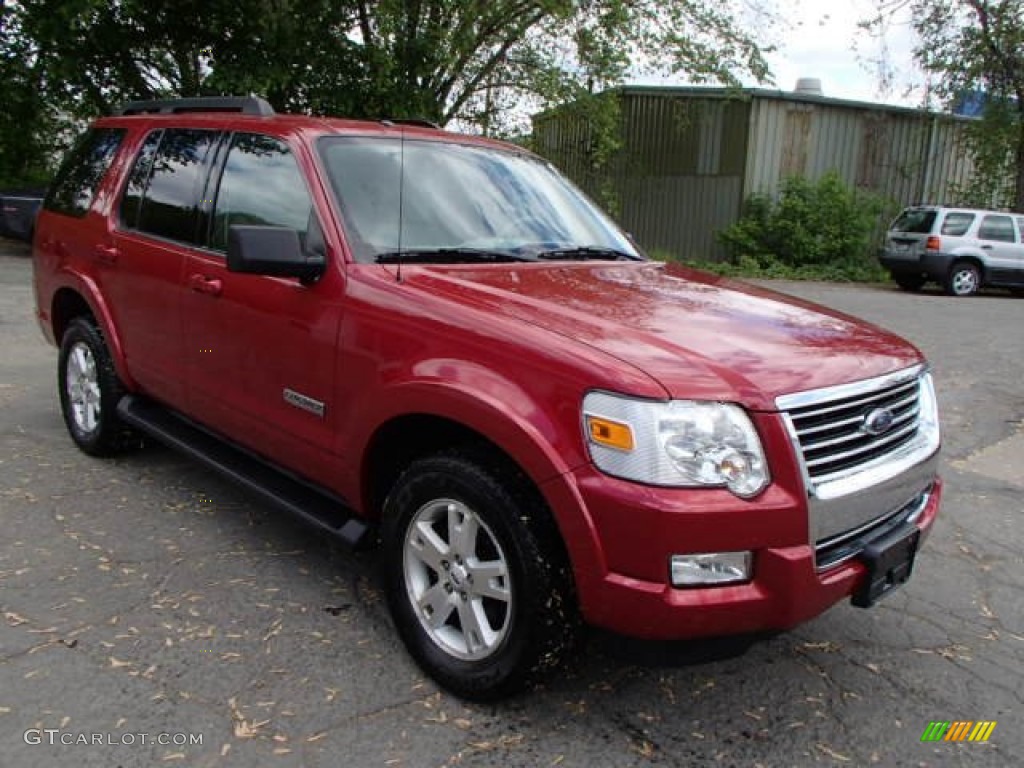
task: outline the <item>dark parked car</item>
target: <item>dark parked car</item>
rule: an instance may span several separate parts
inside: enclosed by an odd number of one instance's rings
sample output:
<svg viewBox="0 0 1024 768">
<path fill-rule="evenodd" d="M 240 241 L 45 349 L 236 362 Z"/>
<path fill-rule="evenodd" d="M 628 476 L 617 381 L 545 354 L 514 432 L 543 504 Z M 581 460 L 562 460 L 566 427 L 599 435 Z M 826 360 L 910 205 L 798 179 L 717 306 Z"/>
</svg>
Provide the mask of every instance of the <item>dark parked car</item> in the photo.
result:
<svg viewBox="0 0 1024 768">
<path fill-rule="evenodd" d="M 21 189 L 0 191 L 0 235 L 23 240 L 31 242 L 34 231 L 35 220 L 46 192 L 40 189 Z"/>
</svg>

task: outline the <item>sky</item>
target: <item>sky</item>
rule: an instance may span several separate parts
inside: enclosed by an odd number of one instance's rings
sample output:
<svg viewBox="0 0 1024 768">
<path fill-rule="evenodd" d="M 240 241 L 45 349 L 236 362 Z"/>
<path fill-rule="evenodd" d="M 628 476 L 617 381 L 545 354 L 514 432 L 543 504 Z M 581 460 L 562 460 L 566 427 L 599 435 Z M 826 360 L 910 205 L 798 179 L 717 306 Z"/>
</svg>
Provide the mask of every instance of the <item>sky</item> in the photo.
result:
<svg viewBox="0 0 1024 768">
<path fill-rule="evenodd" d="M 924 93 L 924 76 L 914 64 L 912 53 L 915 38 L 904 13 L 899 13 L 888 25 L 884 38 L 875 37 L 858 27 L 858 23 L 877 14 L 877 0 L 735 0 L 759 9 L 770 8 L 778 22 L 760 33 L 759 42 L 774 45 L 777 49 L 766 56 L 774 78 L 774 84 L 759 84 L 749 78 L 743 85 L 793 90 L 799 77 L 813 77 L 821 80 L 824 95 L 835 98 L 913 106 L 921 105 Z M 893 71 L 891 87 L 881 87 L 877 63 L 886 51 L 885 59 Z M 640 84 L 683 84 L 674 79 L 642 76 L 633 81 Z"/>
<path fill-rule="evenodd" d="M 767 57 L 778 89 L 791 90 L 799 77 L 820 77 L 825 96 L 865 101 L 876 101 L 914 106 L 919 105 L 923 97 L 924 76 L 914 64 L 912 54 L 914 36 L 903 13 L 889 24 L 883 41 L 858 28 L 858 22 L 871 17 L 877 6 L 876 0 L 775 0 L 784 25 L 775 34 L 778 50 Z M 894 71 L 891 88 L 880 88 L 877 61 L 886 47 L 888 52 L 887 60 Z"/>
</svg>

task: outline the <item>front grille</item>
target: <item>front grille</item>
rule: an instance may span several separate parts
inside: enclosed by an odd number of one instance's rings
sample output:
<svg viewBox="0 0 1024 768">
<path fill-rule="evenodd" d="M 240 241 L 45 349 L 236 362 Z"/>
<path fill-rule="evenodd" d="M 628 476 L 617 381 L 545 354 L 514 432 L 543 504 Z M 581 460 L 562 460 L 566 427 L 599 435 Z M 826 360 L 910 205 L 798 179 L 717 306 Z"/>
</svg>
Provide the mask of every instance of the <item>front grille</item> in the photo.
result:
<svg viewBox="0 0 1024 768">
<path fill-rule="evenodd" d="M 799 405 L 789 408 L 787 412 L 799 443 L 808 475 L 813 483 L 817 484 L 844 476 L 912 441 L 918 429 L 920 410 L 920 385 L 918 377 L 865 385 L 863 389 L 844 386 L 839 394 L 824 394 L 821 399 L 802 398 Z M 865 428 L 866 417 L 877 409 L 887 409 L 892 415 L 891 425 L 880 434 L 870 434 Z"/>
</svg>

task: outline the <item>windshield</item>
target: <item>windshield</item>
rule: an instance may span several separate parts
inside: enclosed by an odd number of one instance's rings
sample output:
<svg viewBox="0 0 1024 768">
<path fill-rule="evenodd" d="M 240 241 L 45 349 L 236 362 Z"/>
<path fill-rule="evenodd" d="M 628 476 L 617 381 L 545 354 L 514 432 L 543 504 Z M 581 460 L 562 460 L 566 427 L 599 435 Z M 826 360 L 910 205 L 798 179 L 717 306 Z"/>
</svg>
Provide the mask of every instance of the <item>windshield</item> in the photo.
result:
<svg viewBox="0 0 1024 768">
<path fill-rule="evenodd" d="M 319 150 L 344 220 L 349 240 L 358 261 L 394 261 L 397 254 L 432 254 L 432 261 L 466 261 L 476 251 L 518 259 L 550 257 L 553 252 L 590 257 L 603 251 L 609 257 L 641 258 L 636 250 L 614 224 L 550 166 L 528 154 L 446 142 L 369 137 L 331 137 L 322 140 Z"/>
</svg>

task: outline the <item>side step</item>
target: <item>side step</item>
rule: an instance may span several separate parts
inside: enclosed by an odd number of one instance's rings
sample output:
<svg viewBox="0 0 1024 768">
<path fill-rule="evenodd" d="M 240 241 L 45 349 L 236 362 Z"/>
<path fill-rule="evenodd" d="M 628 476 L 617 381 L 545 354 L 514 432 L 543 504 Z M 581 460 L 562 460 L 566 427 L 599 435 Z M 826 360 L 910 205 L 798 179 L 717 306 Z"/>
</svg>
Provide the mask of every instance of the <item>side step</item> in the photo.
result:
<svg viewBox="0 0 1024 768">
<path fill-rule="evenodd" d="M 369 542 L 369 527 L 352 512 L 342 499 L 294 478 L 260 459 L 212 435 L 172 412 L 150 401 L 135 395 L 125 395 L 116 407 L 120 416 L 127 424 L 163 443 L 192 457 L 262 498 L 296 515 L 305 521 L 331 534 L 354 550 Z"/>
</svg>

